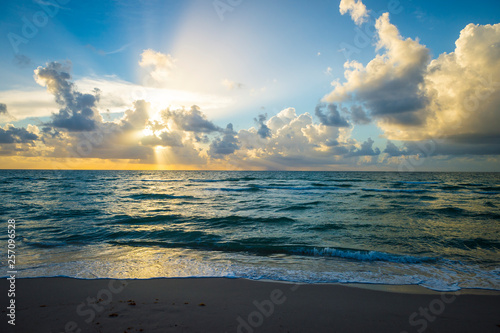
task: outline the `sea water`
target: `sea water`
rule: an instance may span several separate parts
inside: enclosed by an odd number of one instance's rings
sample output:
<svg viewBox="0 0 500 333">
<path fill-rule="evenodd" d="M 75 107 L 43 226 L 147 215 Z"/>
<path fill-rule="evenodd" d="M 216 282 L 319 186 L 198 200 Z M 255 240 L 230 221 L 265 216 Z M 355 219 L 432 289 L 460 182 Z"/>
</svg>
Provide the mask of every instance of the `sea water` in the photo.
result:
<svg viewBox="0 0 500 333">
<path fill-rule="evenodd" d="M 19 277 L 67 276 L 81 278 L 227 277 L 313 283 L 362 283 L 419 285 L 441 291 L 468 288 L 500 289 L 500 173 L 409 173 L 387 172 L 277 172 L 151 171 L 50 171 L 4 170 L 0 172 L 1 216 L 5 230 L 0 235 L 0 248 L 7 249 L 7 220 L 16 219 L 16 267 Z M 2 271 L 7 272 L 7 254 L 1 257 Z"/>
</svg>

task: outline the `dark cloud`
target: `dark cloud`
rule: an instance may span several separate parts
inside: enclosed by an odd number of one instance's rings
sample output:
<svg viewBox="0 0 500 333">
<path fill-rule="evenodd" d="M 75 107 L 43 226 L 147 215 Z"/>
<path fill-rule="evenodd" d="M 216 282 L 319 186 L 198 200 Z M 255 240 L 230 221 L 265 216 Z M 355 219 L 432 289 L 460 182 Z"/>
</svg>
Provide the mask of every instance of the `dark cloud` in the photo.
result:
<svg viewBox="0 0 500 333">
<path fill-rule="evenodd" d="M 455 143 L 468 144 L 473 145 L 478 144 L 476 145 L 485 144 L 500 144 L 500 133 L 466 133 L 462 134 L 457 134 L 448 136 L 445 140 Z"/>
<path fill-rule="evenodd" d="M 460 141 L 465 140 L 467 136 L 465 135 L 458 140 L 455 136 L 452 140 L 448 139 L 436 140 L 428 140 L 413 142 L 405 142 L 406 150 L 412 155 L 419 155 L 428 157 L 433 156 L 443 156 L 450 155 L 448 156 L 478 155 L 500 155 L 500 135 L 492 136 L 485 135 L 480 137 L 475 135 L 470 136 L 469 141 Z M 494 140 L 488 141 L 488 137 Z"/>
<path fill-rule="evenodd" d="M 383 152 L 386 153 L 390 156 L 395 157 L 393 156 L 398 156 L 407 155 L 407 151 L 403 149 L 404 150 L 402 150 L 395 145 L 395 144 L 390 141 L 388 141 L 386 147 Z"/>
<path fill-rule="evenodd" d="M 351 118 L 354 124 L 362 125 L 367 124 L 371 122 L 371 120 L 366 113 L 364 109 L 360 106 L 353 106 L 350 108 Z"/>
<path fill-rule="evenodd" d="M 64 65 L 57 62 L 52 62 L 43 67 L 38 67 L 35 71 L 35 77 L 37 82 L 42 85 L 47 87 L 48 91 L 54 95 L 58 104 L 62 106 L 58 114 L 53 114 L 52 118 L 52 122 L 47 125 L 59 128 L 63 128 L 71 132 L 87 131 L 91 131 L 95 129 L 97 124 L 102 119 L 95 106 L 99 100 L 100 91 L 96 88 L 92 94 L 83 94 L 75 90 L 74 84 L 69 81 L 71 78 L 69 65 Z"/>
<path fill-rule="evenodd" d="M 7 106 L 6 104 L 0 103 L 0 115 L 8 115 Z"/>
<path fill-rule="evenodd" d="M 24 128 L 8 127 L 10 128 L 4 129 L 0 128 L 0 144 L 24 143 L 33 143 L 33 141 L 40 139 L 37 135 L 28 131 Z"/>
<path fill-rule="evenodd" d="M 378 148 L 373 149 L 373 145 L 374 141 L 370 138 L 367 138 L 369 139 L 361 144 L 361 148 L 357 149 L 358 148 L 352 149 L 348 154 L 344 155 L 347 157 L 362 156 L 375 156 L 380 154 L 380 149 Z"/>
<path fill-rule="evenodd" d="M 321 123 L 327 126 L 338 127 L 349 127 L 349 124 L 345 118 L 340 115 L 338 108 L 336 104 L 327 104 L 327 114 L 323 113 L 323 109 L 326 108 L 324 104 L 320 104 L 316 106 L 315 111 L 316 116 L 320 119 Z"/>
<path fill-rule="evenodd" d="M 212 141 L 208 153 L 211 157 L 216 158 L 222 158 L 227 155 L 233 154 L 237 150 L 239 149 L 239 142 L 235 135 L 237 134 L 233 131 L 233 126 L 230 122 L 227 126 L 223 133 L 225 133 L 222 139 L 218 138 Z"/>
<path fill-rule="evenodd" d="M 172 111 L 168 110 L 164 111 L 162 115 L 165 122 L 173 121 L 178 128 L 182 130 L 187 131 L 198 133 L 209 133 L 217 131 L 221 131 L 221 128 L 217 126 L 207 119 L 205 114 L 201 112 L 199 106 L 193 105 L 190 110 L 176 110 Z"/>
<path fill-rule="evenodd" d="M 427 115 L 424 109 L 428 103 L 427 97 L 420 92 L 420 87 L 423 82 L 423 68 L 419 70 L 414 70 L 402 78 L 387 78 L 387 81 L 379 82 L 379 85 L 375 87 L 371 86 L 366 86 L 359 89 L 356 93 L 358 101 L 362 101 L 371 112 L 371 116 L 381 118 L 391 123 L 406 125 L 420 125 L 424 123 Z"/>
<path fill-rule="evenodd" d="M 257 131 L 257 134 L 263 139 L 271 137 L 271 131 L 269 127 L 265 124 L 265 122 L 267 118 L 267 114 L 259 114 L 257 118 L 254 119 L 254 121 L 258 123 L 259 127 Z"/>
</svg>

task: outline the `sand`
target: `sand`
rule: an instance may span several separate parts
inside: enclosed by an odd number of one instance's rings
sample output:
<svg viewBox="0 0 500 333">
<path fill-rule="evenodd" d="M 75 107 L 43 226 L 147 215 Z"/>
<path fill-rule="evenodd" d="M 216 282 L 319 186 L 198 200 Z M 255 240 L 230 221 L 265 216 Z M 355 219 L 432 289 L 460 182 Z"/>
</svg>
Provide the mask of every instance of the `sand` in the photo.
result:
<svg viewBox="0 0 500 333">
<path fill-rule="evenodd" d="M 418 287 L 409 288 L 403 287 L 388 289 L 381 286 L 369 289 L 342 285 L 300 285 L 239 279 L 206 278 L 184 279 L 119 280 L 82 280 L 67 278 L 36 278 L 32 279 L 16 279 L 15 326 L 8 324 L 8 280 L 1 281 L 2 316 L 0 332 L 220 332 L 441 332 L 500 332 L 500 293 L 485 293 L 478 295 L 462 292 L 458 294 L 446 294 L 434 292 Z"/>
</svg>

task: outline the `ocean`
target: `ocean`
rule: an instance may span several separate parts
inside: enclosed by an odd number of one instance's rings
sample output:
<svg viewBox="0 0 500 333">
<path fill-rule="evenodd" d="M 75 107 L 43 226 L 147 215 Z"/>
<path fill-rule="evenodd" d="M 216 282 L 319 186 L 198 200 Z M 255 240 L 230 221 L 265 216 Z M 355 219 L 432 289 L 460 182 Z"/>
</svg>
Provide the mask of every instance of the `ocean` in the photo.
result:
<svg viewBox="0 0 500 333">
<path fill-rule="evenodd" d="M 474 288 L 500 290 L 500 173 L 409 173 L 387 172 L 309 172 L 119 171 L 64 171 L 0 170 L 0 191 L 2 198 L 0 214 L 4 231 L 0 233 L 2 271 L 7 273 L 7 220 L 16 219 L 16 267 L 19 278 L 61 276 L 87 279 L 104 278 L 214 277 L 246 278 L 309 283 L 353 283 L 419 285 L 433 290 L 446 291 Z"/>
</svg>

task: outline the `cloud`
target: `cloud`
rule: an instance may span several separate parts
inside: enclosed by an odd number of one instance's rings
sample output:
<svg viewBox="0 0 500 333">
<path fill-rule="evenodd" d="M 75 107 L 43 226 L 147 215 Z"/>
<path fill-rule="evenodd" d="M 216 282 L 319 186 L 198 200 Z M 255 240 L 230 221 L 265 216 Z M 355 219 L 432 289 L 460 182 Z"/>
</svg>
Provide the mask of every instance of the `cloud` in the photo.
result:
<svg viewBox="0 0 500 333">
<path fill-rule="evenodd" d="M 153 135 L 147 136 L 141 139 L 141 144 L 147 146 L 152 146 L 175 147 L 183 147 L 182 137 L 181 133 L 177 132 L 169 132 L 165 131 L 160 133 L 159 135 Z"/>
<path fill-rule="evenodd" d="M 241 83 L 236 82 L 228 80 L 229 79 L 225 79 L 222 81 L 222 85 L 224 85 L 228 90 L 241 89 L 245 86 Z"/>
<path fill-rule="evenodd" d="M 406 125 L 415 125 L 422 124 L 425 119 L 425 108 L 428 103 L 428 99 L 420 90 L 424 82 L 425 70 L 430 59 L 429 52 L 424 46 L 409 38 L 403 39 L 394 25 L 390 24 L 387 12 L 377 19 L 375 26 L 378 38 L 377 49 L 386 51 L 378 55 L 365 66 L 355 61 L 346 62 L 344 66 L 346 82 L 342 84 L 335 83 L 335 88 L 329 95 L 325 96 L 324 100 L 331 103 L 354 100 L 368 109 L 371 115 L 380 119 L 385 122 Z"/>
<path fill-rule="evenodd" d="M 371 120 L 368 116 L 363 108 L 359 106 L 355 105 L 350 108 L 351 120 L 352 120 L 354 124 L 365 125 L 363 124 L 368 124 L 372 121 Z"/>
<path fill-rule="evenodd" d="M 213 141 L 210 146 L 208 153 L 211 157 L 216 158 L 222 158 L 227 155 L 233 154 L 239 147 L 239 142 L 233 129 L 233 124 L 229 123 L 226 128 L 224 132 L 225 133 L 222 139 L 218 138 Z"/>
<path fill-rule="evenodd" d="M 500 71 L 500 24 L 489 25 L 468 24 L 461 32 L 453 52 L 440 54 L 436 59 L 431 59 L 430 50 L 417 39 L 403 38 L 396 26 L 390 23 L 389 14 L 384 12 L 376 21 L 375 31 L 377 55 L 365 65 L 355 61 L 345 62 L 345 81 L 341 83 L 333 81 L 334 88 L 323 100 L 330 103 L 349 103 L 354 105 L 350 110 L 352 121 L 356 124 L 370 123 L 370 118 L 381 128 L 386 139 L 402 141 L 406 147 L 410 147 L 412 142 L 424 142 L 430 139 L 437 139 L 442 149 L 436 149 L 436 154 L 448 152 L 452 155 L 460 154 L 460 146 L 468 154 L 475 154 L 473 146 L 477 147 L 477 154 L 497 154 L 497 146 L 492 138 L 496 138 L 500 121 Z M 397 151 L 390 144 L 386 149 L 389 155 L 395 156 L 408 150 Z M 344 10 L 350 6 L 345 2 Z"/>
<path fill-rule="evenodd" d="M 74 89 L 74 84 L 70 81 L 71 77 L 69 64 L 64 65 L 57 62 L 50 62 L 45 67 L 39 66 L 35 71 L 35 79 L 38 84 L 45 86 L 50 93 L 54 95 L 58 104 L 62 107 L 57 114 L 52 114 L 52 122 L 48 125 L 59 128 L 63 128 L 69 131 L 90 131 L 96 128 L 96 123 L 101 121 L 100 115 L 96 108 L 96 105 L 99 99 L 99 90 L 95 89 L 93 94 L 82 94 Z"/>
<path fill-rule="evenodd" d="M 11 125 L 7 125 L 6 127 L 2 128 L 0 126 L 0 144 L 26 143 L 33 143 L 34 141 L 39 139 L 38 135 L 34 134 L 35 133 L 30 132 L 24 128 L 16 128 Z"/>
<path fill-rule="evenodd" d="M 176 60 L 169 54 L 164 54 L 160 52 L 157 52 L 151 49 L 148 49 L 143 51 L 141 55 L 141 59 L 139 62 L 139 66 L 150 70 L 149 75 L 153 79 L 158 83 L 165 83 L 170 76 L 170 72 L 173 68 Z"/>
<path fill-rule="evenodd" d="M 143 100 L 139 100 L 134 102 L 134 110 L 129 109 L 125 111 L 124 115 L 121 121 L 123 125 L 126 129 L 131 129 L 140 130 L 144 129 L 149 119 L 150 107 L 150 103 Z"/>
<path fill-rule="evenodd" d="M 409 153 L 399 148 L 393 143 L 391 141 L 387 141 L 386 147 L 383 152 L 388 154 L 388 155 L 392 157 L 406 155 Z"/>
<path fill-rule="evenodd" d="M 3 103 L 0 103 L 0 123 L 8 121 L 12 121 L 17 119 L 11 115 L 10 114 L 7 109 L 7 105 Z"/>
<path fill-rule="evenodd" d="M 341 0 L 339 7 L 339 10 L 342 15 L 349 13 L 353 21 L 358 25 L 365 23 L 368 17 L 368 12 L 365 5 L 363 4 L 361 0 Z"/>
<path fill-rule="evenodd" d="M 265 139 L 269 137 L 271 137 L 271 130 L 265 123 L 265 122 L 267 118 L 267 114 L 259 114 L 257 118 L 254 118 L 254 121 L 258 123 L 259 129 L 258 127 L 257 133 L 261 138 Z"/>
<path fill-rule="evenodd" d="M 380 149 L 378 148 L 373 149 L 373 145 L 374 141 L 370 138 L 368 138 L 367 141 L 363 142 L 359 148 L 352 149 L 346 156 L 348 157 L 359 156 L 372 156 L 379 155 L 380 153 Z"/>
<path fill-rule="evenodd" d="M 363 158 L 365 154 L 375 157 L 380 151 L 372 148 L 373 142 L 369 144 L 359 144 L 354 140 L 349 138 L 351 129 L 347 127 L 328 126 L 322 123 L 315 123 L 312 116 L 307 113 L 297 115 L 294 108 L 286 108 L 265 122 L 261 116 L 260 119 L 270 130 L 269 136 L 263 139 L 257 128 L 243 129 L 239 131 L 237 137 L 241 147 L 226 158 L 226 163 L 243 168 L 272 169 L 321 168 L 330 168 L 336 165 L 347 164 L 351 162 L 358 163 L 358 159 Z"/>
<path fill-rule="evenodd" d="M 326 108 L 324 104 L 318 104 L 315 109 L 315 115 L 320 119 L 321 123 L 327 126 L 340 127 L 349 127 L 349 124 L 345 118 L 341 116 L 338 110 L 338 106 L 335 104 L 327 104 L 327 114 L 323 113 L 323 109 Z"/>
<path fill-rule="evenodd" d="M 171 111 L 168 109 L 162 112 L 162 117 L 164 122 L 173 124 L 176 128 L 181 130 L 199 133 L 209 133 L 217 131 L 221 131 L 221 128 L 217 126 L 213 123 L 207 119 L 205 114 L 201 112 L 199 106 L 193 105 L 190 110 L 175 110 Z"/>
</svg>

